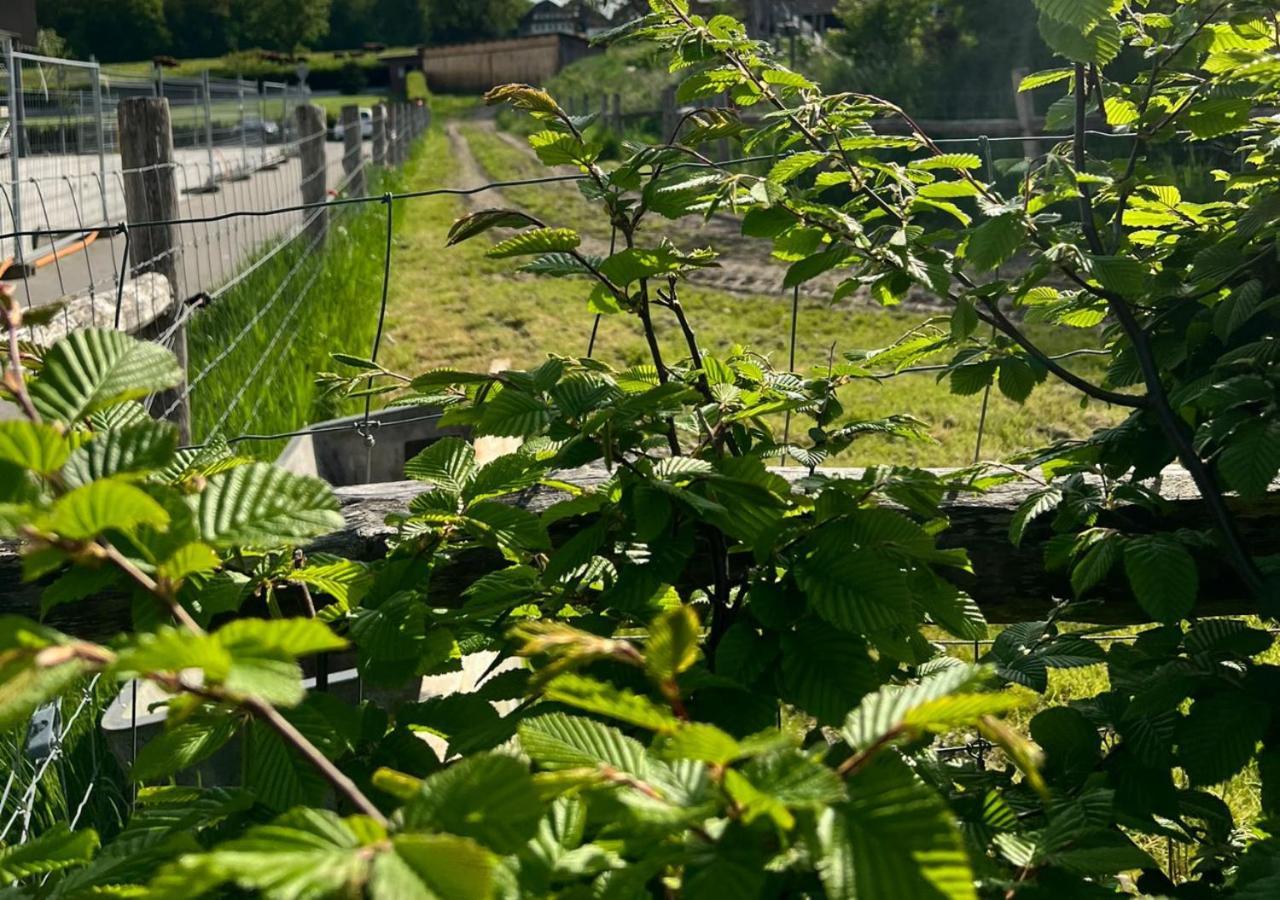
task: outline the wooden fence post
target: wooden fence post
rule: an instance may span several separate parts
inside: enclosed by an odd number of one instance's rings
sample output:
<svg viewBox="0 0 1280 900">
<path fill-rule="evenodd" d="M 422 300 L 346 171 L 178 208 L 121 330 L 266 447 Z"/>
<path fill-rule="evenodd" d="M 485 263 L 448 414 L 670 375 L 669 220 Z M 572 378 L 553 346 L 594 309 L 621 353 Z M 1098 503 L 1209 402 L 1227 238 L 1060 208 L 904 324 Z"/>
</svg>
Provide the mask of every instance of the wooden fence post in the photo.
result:
<svg viewBox="0 0 1280 900">
<path fill-rule="evenodd" d="M 671 140 L 673 131 L 676 126 L 677 118 L 675 100 L 675 87 L 669 86 L 663 89 L 661 96 L 661 139 L 664 143 Z"/>
<path fill-rule="evenodd" d="M 326 202 L 325 117 L 323 108 L 315 104 L 299 104 L 296 109 L 299 138 L 299 149 L 301 168 L 301 190 L 303 202 L 308 205 Z M 322 208 L 304 211 L 304 221 L 308 222 L 306 233 L 311 242 L 317 246 L 323 244 L 327 237 L 328 210 Z"/>
<path fill-rule="evenodd" d="M 621 133 L 623 125 L 622 117 L 620 93 L 616 92 L 612 94 L 612 110 L 613 126 L 616 131 Z"/>
<path fill-rule="evenodd" d="M 362 155 L 363 138 L 359 107 L 353 104 L 343 105 L 341 118 L 344 147 L 343 166 L 347 191 L 350 196 L 363 196 L 365 192 L 365 185 Z"/>
<path fill-rule="evenodd" d="M 141 97 L 121 99 L 117 109 L 119 138 L 127 222 L 173 221 L 179 215 L 179 199 L 174 167 L 173 141 L 168 98 Z M 177 425 L 182 443 L 191 443 L 190 407 L 187 386 L 187 346 L 185 325 L 181 324 L 184 308 L 178 285 L 181 245 L 175 225 L 139 227 L 129 234 L 130 275 L 155 272 L 168 280 L 171 300 L 166 311 L 146 329 L 159 334 L 173 327 L 172 346 L 182 372 L 182 379 L 175 389 L 158 394 L 155 406 L 162 410 L 175 407 L 169 419 Z"/>
<path fill-rule="evenodd" d="M 1025 68 L 1014 68 L 1011 73 L 1016 113 L 1023 135 L 1028 137 L 1023 143 L 1023 153 L 1029 159 L 1034 159 L 1038 157 L 1040 152 L 1040 143 L 1033 137 L 1036 133 L 1035 118 L 1033 99 L 1031 93 L 1019 91 L 1019 86 L 1022 80 L 1029 74 L 1030 70 Z"/>
<path fill-rule="evenodd" d="M 387 164 L 392 167 L 400 165 L 399 148 L 399 130 L 398 103 L 392 102 L 386 107 L 387 119 L 386 129 L 387 151 Z"/>
<path fill-rule="evenodd" d="M 383 167 L 387 166 L 387 108 L 385 104 L 378 103 L 373 108 L 373 126 L 372 161 L 375 166 Z"/>
</svg>

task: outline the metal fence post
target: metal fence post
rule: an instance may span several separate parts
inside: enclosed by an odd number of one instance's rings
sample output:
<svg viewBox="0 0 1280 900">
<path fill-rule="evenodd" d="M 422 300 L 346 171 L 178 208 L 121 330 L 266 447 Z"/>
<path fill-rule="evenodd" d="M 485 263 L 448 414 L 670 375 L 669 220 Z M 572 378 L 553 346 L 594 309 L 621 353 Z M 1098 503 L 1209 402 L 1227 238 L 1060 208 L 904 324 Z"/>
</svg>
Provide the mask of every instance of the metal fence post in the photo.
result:
<svg viewBox="0 0 1280 900">
<path fill-rule="evenodd" d="M 362 125 L 358 105 L 349 104 L 342 107 L 341 118 L 344 149 L 343 166 L 350 196 L 363 196 L 365 192 L 364 176 L 362 162 Z"/>
<path fill-rule="evenodd" d="M 372 161 L 375 166 L 383 167 L 387 166 L 387 108 L 385 104 L 380 103 L 373 106 L 373 124 Z"/>
<path fill-rule="evenodd" d="M 102 88 L 100 66 L 93 60 L 94 64 L 91 73 L 91 82 L 93 98 L 93 112 L 96 124 L 99 182 L 102 212 L 102 219 L 104 226 L 108 224 L 110 218 L 106 187 L 107 173 L 105 161 L 105 137 L 106 125 L 104 115 L 102 97 Z"/>
<path fill-rule="evenodd" d="M 5 62 L 5 66 L 9 74 L 10 141 L 10 155 L 12 219 L 13 231 L 22 231 L 20 158 L 22 154 L 21 91 L 21 73 L 16 63 L 12 38 L 3 35 Z M 24 263 L 23 237 L 17 234 L 14 238 L 14 259 L 18 267 L 22 267 Z"/>
<path fill-rule="evenodd" d="M 397 130 L 398 126 L 397 103 L 391 102 L 385 107 L 386 119 L 385 129 L 386 141 L 386 164 L 390 167 L 396 167 L 398 163 Z"/>
<path fill-rule="evenodd" d="M 675 99 L 675 87 L 669 86 L 663 89 L 661 96 L 661 140 L 665 142 L 673 139 L 672 134 L 676 126 L 677 121 Z"/>
<path fill-rule="evenodd" d="M 301 191 L 304 204 L 324 203 L 327 189 L 325 155 L 325 116 L 323 108 L 315 104 L 302 104 L 295 108 L 298 129 L 301 176 Z M 324 241 L 327 233 L 327 209 L 304 210 L 304 221 L 308 222 L 307 233 L 316 247 Z"/>
<path fill-rule="evenodd" d="M 211 191 L 215 186 L 212 126 L 212 115 L 210 91 L 210 82 L 209 69 L 202 71 L 202 89 L 205 112 L 205 134 L 207 146 L 207 157 L 209 169 L 209 178 L 208 187 Z"/>
<path fill-rule="evenodd" d="M 118 105 L 118 125 L 125 200 L 128 222 L 172 221 L 178 217 L 179 199 L 174 168 L 174 149 L 169 105 L 167 98 L 124 98 Z M 157 395 L 159 408 L 175 407 L 171 419 L 177 425 L 182 443 L 190 443 L 191 437 L 189 398 L 186 383 L 187 361 L 186 331 L 182 321 L 185 308 L 178 291 L 181 246 L 175 225 L 141 227 L 130 233 L 129 251 L 132 275 L 154 271 L 168 280 L 172 299 L 163 315 L 146 330 L 163 331 L 173 327 L 173 349 L 183 374 L 181 382 L 173 391 Z M 129 273 L 122 272 L 120 278 L 127 278 Z"/>
<path fill-rule="evenodd" d="M 1023 148 L 1024 156 L 1029 159 L 1038 158 L 1040 151 L 1039 141 L 1034 138 L 1036 132 L 1034 107 L 1031 93 L 1019 91 L 1021 81 L 1029 74 L 1030 70 L 1026 68 L 1014 68 L 1011 72 L 1012 83 L 1016 114 L 1020 124 L 1021 131 L 1028 139 L 1023 141 Z"/>
<path fill-rule="evenodd" d="M 242 153 L 241 158 L 241 171 L 240 175 L 241 179 L 249 177 L 249 167 L 248 162 L 244 80 L 237 74 L 237 88 L 239 123 L 240 139 Z M 260 121 L 258 129 L 262 130 L 263 125 Z"/>
</svg>

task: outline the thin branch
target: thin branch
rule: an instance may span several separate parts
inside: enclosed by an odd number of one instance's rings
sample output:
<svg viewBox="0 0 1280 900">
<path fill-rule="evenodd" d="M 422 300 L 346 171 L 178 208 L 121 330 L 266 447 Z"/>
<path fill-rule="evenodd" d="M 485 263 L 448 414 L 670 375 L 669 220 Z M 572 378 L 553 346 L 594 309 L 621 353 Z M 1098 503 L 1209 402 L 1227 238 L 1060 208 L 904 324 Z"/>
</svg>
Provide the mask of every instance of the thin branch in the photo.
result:
<svg viewBox="0 0 1280 900">
<path fill-rule="evenodd" d="M 0 296 L 5 302 L 5 322 L 8 334 L 8 342 L 9 366 L 4 379 L 6 387 L 12 392 L 24 414 L 31 421 L 39 424 L 42 420 L 27 391 L 22 366 L 18 330 L 21 326 L 22 312 L 11 288 L 6 287 Z"/>
</svg>

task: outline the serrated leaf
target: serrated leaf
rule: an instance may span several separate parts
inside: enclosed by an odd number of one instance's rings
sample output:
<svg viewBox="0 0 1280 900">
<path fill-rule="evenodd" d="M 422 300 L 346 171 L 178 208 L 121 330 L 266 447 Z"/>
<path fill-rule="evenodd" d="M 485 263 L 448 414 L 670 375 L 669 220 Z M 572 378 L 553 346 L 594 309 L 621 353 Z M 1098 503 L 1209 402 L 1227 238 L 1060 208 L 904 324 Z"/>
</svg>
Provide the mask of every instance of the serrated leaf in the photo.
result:
<svg viewBox="0 0 1280 900">
<path fill-rule="evenodd" d="M 989 672 L 981 667 L 961 665 L 948 667 L 914 684 L 906 685 L 888 685 L 865 697 L 845 721 L 841 734 L 854 748 L 864 749 L 895 734 L 908 741 L 933 733 L 942 733 L 974 723 L 984 716 L 1002 713 L 1022 705 L 1023 701 L 1010 693 L 975 693 L 989 677 Z"/>
<path fill-rule="evenodd" d="M 112 479 L 104 479 L 79 487 L 58 498 L 49 512 L 40 523 L 41 527 L 65 538 L 76 541 L 90 540 L 110 530 L 129 532 L 141 526 L 162 528 L 169 523 L 169 515 L 161 505 L 143 490 L 129 483 Z"/>
<path fill-rule="evenodd" d="M 879 682 L 865 642 L 861 639 L 813 620 L 805 620 L 800 623 L 794 634 L 784 634 L 781 642 L 782 660 L 778 676 L 779 692 L 783 699 L 816 717 L 823 724 L 839 723 L 867 692 L 873 689 Z"/>
<path fill-rule="evenodd" d="M 1071 78 L 1073 74 L 1073 68 L 1058 68 L 1045 70 L 1027 75 L 1020 82 L 1018 88 L 1019 92 L 1026 92 Z"/>
<path fill-rule="evenodd" d="M 822 813 L 817 825 L 818 871 L 827 897 L 843 900 L 935 900 L 940 897 L 968 900 L 975 897 L 974 880 L 960 831 L 945 802 L 933 789 L 922 783 L 898 757 L 886 752 L 848 779 L 849 800 Z"/>
<path fill-rule="evenodd" d="M 172 461 L 177 447 L 177 429 L 168 422 L 149 421 L 96 433 L 91 440 L 77 448 L 66 461 L 62 474 L 64 482 L 68 487 L 77 487 L 105 477 L 128 474 L 139 478 L 151 471 L 164 468 Z"/>
<path fill-rule="evenodd" d="M 1083 32 L 1110 14 L 1111 0 L 1035 0 L 1035 5 L 1042 14 L 1060 22 L 1074 26 Z"/>
<path fill-rule="evenodd" d="M 500 853 L 514 853 L 533 837 L 544 810 L 526 766 L 510 756 L 483 754 L 466 758 L 424 780 L 417 796 L 406 804 L 402 812 L 405 829 L 437 829 L 471 838 Z"/>
<path fill-rule="evenodd" d="M 928 171 L 939 169 L 947 169 L 970 170 L 982 168 L 982 160 L 978 155 L 970 153 L 947 153 L 915 160 L 909 164 L 911 168 Z"/>
<path fill-rule="evenodd" d="M 90 861 L 99 844 L 98 834 L 90 829 L 71 831 L 65 824 L 56 824 L 37 836 L 23 843 L 17 843 L 0 849 L 0 881 L 7 883 L 84 864 Z"/>
<path fill-rule="evenodd" d="M 544 693 L 545 697 L 572 707 L 661 733 L 673 732 L 678 729 L 680 723 L 671 712 L 646 697 L 602 681 L 575 674 L 564 674 L 556 677 L 545 686 Z"/>
<path fill-rule="evenodd" d="M 1014 255 L 1022 245 L 1025 235 L 1018 217 L 1013 214 L 1005 214 L 988 220 L 970 232 L 965 245 L 965 260 L 979 271 L 988 271 L 994 269 Z"/>
<path fill-rule="evenodd" d="M 580 245 L 580 236 L 573 229 L 539 227 L 522 232 L 495 245 L 486 252 L 487 257 L 496 259 L 547 253 L 572 251 Z"/>
<path fill-rule="evenodd" d="M 62 467 L 71 452 L 71 447 L 66 437 L 57 429 L 45 424 L 18 419 L 0 421 L 0 462 L 6 462 L 42 475 L 54 474 Z"/>
<path fill-rule="evenodd" d="M 1165 623 L 1175 622 L 1189 615 L 1195 604 L 1198 591 L 1198 574 L 1195 562 L 1188 551 L 1175 539 L 1164 535 L 1152 535 L 1132 538 L 1125 543 L 1124 552 L 1125 571 L 1139 605 L 1157 621 Z"/>
<path fill-rule="evenodd" d="M 135 781 L 144 782 L 162 779 L 198 764 L 212 755 L 234 736 L 241 723 L 236 717 L 222 716 L 212 720 L 189 721 L 166 729 L 163 733 L 153 737 L 140 747 L 130 773 Z"/>
<path fill-rule="evenodd" d="M 336 530 L 342 526 L 343 520 L 331 488 L 319 479 L 294 474 L 265 463 L 255 463 L 238 467 L 210 478 L 203 491 L 191 501 L 197 517 L 201 538 L 214 547 L 245 545 L 272 547 L 294 543 Z"/>
<path fill-rule="evenodd" d="M 483 406 L 477 427 L 479 434 L 518 437 L 526 437 L 539 433 L 549 422 L 551 417 L 548 405 L 538 397 L 512 387 L 507 387 L 500 391 Z"/>
<path fill-rule="evenodd" d="M 1184 720 L 1180 722 L 1176 733 L 1178 761 L 1194 785 L 1218 784 L 1230 778 L 1246 766 L 1255 755 L 1257 745 L 1266 733 L 1271 713 L 1269 705 L 1239 691 L 1196 699 Z"/>
<path fill-rule="evenodd" d="M 371 897 L 377 900 L 485 900 L 493 895 L 495 875 L 498 861 L 493 854 L 472 840 L 452 835 L 399 834 L 392 838 L 393 853 L 380 855 L 375 859 L 370 886 Z"/>
<path fill-rule="evenodd" d="M 786 184 L 816 165 L 824 161 L 827 157 L 826 152 L 809 150 L 798 152 L 779 159 L 771 168 L 768 175 L 769 180 L 778 184 Z"/>
<path fill-rule="evenodd" d="M 436 441 L 405 463 L 405 477 L 433 484 L 453 494 L 460 494 L 475 469 L 475 451 L 472 445 L 459 437 L 445 436 Z"/>
<path fill-rule="evenodd" d="M 480 211 L 460 218 L 453 223 L 449 229 L 446 246 L 454 245 L 491 229 L 499 227 L 508 228 L 521 228 L 537 222 L 526 214 L 517 210 L 505 209 L 491 209 Z"/>
<path fill-rule="evenodd" d="M 648 775 L 648 764 L 644 747 L 637 741 L 617 729 L 594 720 L 562 713 L 552 713 L 523 720 L 518 727 L 521 746 L 539 766 L 553 770 L 606 766 L 642 779 Z"/>
<path fill-rule="evenodd" d="M 645 667 L 650 677 L 660 682 L 673 680 L 696 662 L 701 654 L 698 645 L 700 625 L 696 614 L 690 606 L 681 605 L 663 613 L 650 624 L 644 651 Z"/>
<path fill-rule="evenodd" d="M 92 412 L 180 384 L 182 374 L 172 353 L 158 345 L 137 340 L 119 331 L 90 328 L 74 332 L 59 340 L 44 356 L 39 374 L 30 384 L 29 393 L 39 412 L 46 418 L 69 423 L 79 422 Z"/>
</svg>

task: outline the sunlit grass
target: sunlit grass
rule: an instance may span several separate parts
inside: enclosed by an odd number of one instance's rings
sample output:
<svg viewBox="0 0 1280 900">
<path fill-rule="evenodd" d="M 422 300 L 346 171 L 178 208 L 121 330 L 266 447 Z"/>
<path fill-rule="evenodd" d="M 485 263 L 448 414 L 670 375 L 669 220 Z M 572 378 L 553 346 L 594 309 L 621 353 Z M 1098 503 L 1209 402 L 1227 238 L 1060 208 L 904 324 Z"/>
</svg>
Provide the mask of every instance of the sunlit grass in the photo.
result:
<svg viewBox="0 0 1280 900">
<path fill-rule="evenodd" d="M 584 355 L 595 317 L 586 310 L 586 285 L 571 280 L 543 279 L 515 272 L 518 263 L 485 258 L 490 241 L 484 237 L 445 249 L 447 228 L 467 207 L 456 197 L 430 197 L 405 204 L 394 252 L 388 361 L 408 373 L 439 367 L 487 370 L 496 359 L 515 367 L 534 365 L 548 353 Z M 944 466 L 966 464 L 973 460 L 982 396 L 957 396 L 927 373 L 852 385 L 840 397 L 850 418 L 876 418 L 891 412 L 906 412 L 926 422 L 933 442 L 910 444 L 870 437 L 840 459 L 846 465 L 885 463 Z M 1095 404 L 1082 408 L 1076 391 L 1049 380 L 1022 406 L 992 392 L 982 446 L 983 457 L 999 457 L 1058 438 L 1081 435 L 1121 418 L 1118 411 Z M 786 367 L 790 324 L 790 298 L 736 294 L 686 286 L 681 296 L 704 348 L 722 355 L 737 343 L 770 356 L 775 365 Z M 819 299 L 802 299 L 797 324 L 797 371 L 824 370 L 833 353 L 885 346 L 930 316 L 917 310 L 882 309 L 864 304 L 833 306 Z M 525 206 L 550 224 L 580 227 L 592 210 L 574 188 L 504 188 L 503 200 Z M 491 134 L 464 128 L 474 154 L 489 176 L 502 179 L 546 172 L 524 153 Z M 611 315 L 601 320 L 595 356 L 624 367 L 648 360 L 646 345 L 634 319 Z M 458 183 L 459 171 L 444 134 L 433 128 L 408 176 L 411 189 Z M 666 359 L 677 360 L 687 355 L 674 320 L 662 315 L 655 324 Z M 1034 332 L 1051 353 L 1071 348 L 1059 333 Z M 1081 371 L 1099 374 L 1095 366 L 1081 365 Z M 481 197 L 496 206 L 498 199 Z"/>
</svg>

